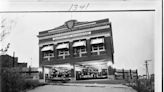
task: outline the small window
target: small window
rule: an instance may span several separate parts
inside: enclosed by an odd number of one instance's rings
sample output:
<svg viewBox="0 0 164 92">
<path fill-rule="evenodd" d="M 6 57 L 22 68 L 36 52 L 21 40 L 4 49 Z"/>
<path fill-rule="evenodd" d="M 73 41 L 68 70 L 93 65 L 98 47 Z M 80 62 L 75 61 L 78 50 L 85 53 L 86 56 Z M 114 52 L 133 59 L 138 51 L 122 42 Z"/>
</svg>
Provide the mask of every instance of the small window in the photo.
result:
<svg viewBox="0 0 164 92">
<path fill-rule="evenodd" d="M 100 46 L 99 48 L 100 50 L 104 50 L 104 46 Z"/>
<path fill-rule="evenodd" d="M 69 42 L 61 42 L 63 43 L 58 43 L 57 48 L 56 46 L 58 57 L 58 59 L 65 59 L 70 55 L 69 52 Z"/>
<path fill-rule="evenodd" d="M 103 54 L 101 53 L 105 51 L 105 48 L 104 43 L 98 43 L 98 40 L 97 43 L 95 41 L 94 44 L 91 44 L 91 49 L 92 47 L 91 51 L 92 55 L 98 55 Z M 96 37 L 95 39 L 97 39 Z"/>
<path fill-rule="evenodd" d="M 64 49 L 62 50 L 58 50 L 58 56 L 59 58 L 62 57 L 62 59 L 66 59 L 66 57 L 70 55 L 68 49 Z"/>
<path fill-rule="evenodd" d="M 86 48 L 81 48 L 81 52 L 86 52 Z"/>
<path fill-rule="evenodd" d="M 43 57 L 45 58 L 54 57 L 54 55 L 53 51 L 45 51 L 47 52 L 43 52 Z"/>
<path fill-rule="evenodd" d="M 97 46 L 93 46 L 92 49 L 93 51 L 98 50 L 98 47 Z"/>
<path fill-rule="evenodd" d="M 69 55 L 69 51 L 65 51 L 65 55 Z"/>
<path fill-rule="evenodd" d="M 59 55 L 65 54 L 64 53 L 64 51 L 59 51 Z"/>
<path fill-rule="evenodd" d="M 80 39 L 82 40 L 78 40 L 74 41 L 72 48 L 73 46 L 73 53 L 74 57 L 81 57 L 86 56 L 86 52 L 87 54 L 86 49 L 86 39 Z"/>
<path fill-rule="evenodd" d="M 84 46 L 82 47 L 78 47 L 74 48 L 74 56 L 77 57 L 81 57 L 86 55 L 84 54 L 88 53 L 86 51 L 86 47 Z"/>
</svg>

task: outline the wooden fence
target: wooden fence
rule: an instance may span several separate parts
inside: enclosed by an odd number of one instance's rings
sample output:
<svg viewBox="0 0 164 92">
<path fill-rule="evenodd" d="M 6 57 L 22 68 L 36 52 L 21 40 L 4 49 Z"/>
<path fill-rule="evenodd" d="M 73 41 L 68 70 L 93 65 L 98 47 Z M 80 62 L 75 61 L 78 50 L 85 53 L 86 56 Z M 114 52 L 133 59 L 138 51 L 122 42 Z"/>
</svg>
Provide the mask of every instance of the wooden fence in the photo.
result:
<svg viewBox="0 0 164 92">
<path fill-rule="evenodd" d="M 120 69 L 116 69 L 115 72 L 115 79 L 124 79 L 129 80 L 134 79 L 138 79 L 138 71 L 136 70 L 130 70 L 132 69 L 128 70 Z"/>
</svg>

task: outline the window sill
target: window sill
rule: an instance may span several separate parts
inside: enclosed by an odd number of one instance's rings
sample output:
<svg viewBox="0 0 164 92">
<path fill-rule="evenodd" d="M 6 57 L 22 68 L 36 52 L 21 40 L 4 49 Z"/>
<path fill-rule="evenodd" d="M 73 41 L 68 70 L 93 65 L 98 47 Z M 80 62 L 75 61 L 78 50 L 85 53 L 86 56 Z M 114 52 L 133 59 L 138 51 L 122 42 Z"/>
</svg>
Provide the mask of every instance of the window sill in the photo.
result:
<svg viewBox="0 0 164 92">
<path fill-rule="evenodd" d="M 53 58 L 55 56 L 44 56 L 46 57 L 42 57 L 45 58 Z"/>
<path fill-rule="evenodd" d="M 77 57 L 73 56 L 73 58 L 83 58 L 88 56 L 80 56 L 82 57 L 76 56 Z"/>
<path fill-rule="evenodd" d="M 103 50 L 94 50 L 90 52 L 92 53 L 103 52 L 107 51 L 105 49 Z"/>
</svg>

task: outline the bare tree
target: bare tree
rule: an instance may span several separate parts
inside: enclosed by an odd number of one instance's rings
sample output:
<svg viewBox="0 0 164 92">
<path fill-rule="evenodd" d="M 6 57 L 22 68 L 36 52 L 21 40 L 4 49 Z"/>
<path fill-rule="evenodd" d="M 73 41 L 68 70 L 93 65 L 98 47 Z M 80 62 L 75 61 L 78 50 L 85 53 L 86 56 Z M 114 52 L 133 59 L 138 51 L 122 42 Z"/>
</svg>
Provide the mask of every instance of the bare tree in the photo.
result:
<svg viewBox="0 0 164 92">
<path fill-rule="evenodd" d="M 10 44 L 9 42 L 7 45 L 8 46 L 3 47 L 3 43 L 6 37 L 10 34 L 12 29 L 16 24 L 15 20 L 7 18 L 8 17 L 5 17 L 1 19 L 0 22 L 0 40 L 2 47 L 1 46 L 0 51 L 3 55 L 4 54 L 8 51 Z"/>
</svg>

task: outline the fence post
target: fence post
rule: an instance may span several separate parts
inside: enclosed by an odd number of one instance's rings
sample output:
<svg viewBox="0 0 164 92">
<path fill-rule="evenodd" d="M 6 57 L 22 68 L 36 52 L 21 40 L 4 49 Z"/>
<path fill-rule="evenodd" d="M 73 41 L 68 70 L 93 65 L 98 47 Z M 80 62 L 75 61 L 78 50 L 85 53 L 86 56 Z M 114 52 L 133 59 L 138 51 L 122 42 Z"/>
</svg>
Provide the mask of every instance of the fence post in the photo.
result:
<svg viewBox="0 0 164 92">
<path fill-rule="evenodd" d="M 138 79 L 138 70 L 136 68 L 136 79 Z"/>
<path fill-rule="evenodd" d="M 45 73 L 45 66 L 42 66 L 43 75 L 43 79 L 45 83 L 46 82 Z"/>
<path fill-rule="evenodd" d="M 132 73 L 130 68 L 130 79 L 132 79 Z"/>
<path fill-rule="evenodd" d="M 123 79 L 125 79 L 124 69 L 122 70 L 123 74 Z"/>
<path fill-rule="evenodd" d="M 116 69 L 114 67 L 114 74 L 113 72 L 115 79 L 117 79 L 116 73 Z"/>
</svg>

